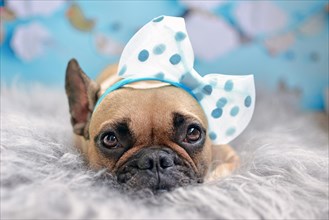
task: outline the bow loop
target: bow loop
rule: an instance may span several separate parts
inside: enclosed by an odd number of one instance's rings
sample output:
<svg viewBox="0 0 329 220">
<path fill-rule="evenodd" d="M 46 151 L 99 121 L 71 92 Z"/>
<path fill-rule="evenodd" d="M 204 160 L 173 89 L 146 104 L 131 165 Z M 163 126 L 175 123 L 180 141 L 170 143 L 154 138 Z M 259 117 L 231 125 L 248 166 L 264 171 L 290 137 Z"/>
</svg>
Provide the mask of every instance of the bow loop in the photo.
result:
<svg viewBox="0 0 329 220">
<path fill-rule="evenodd" d="M 194 60 L 194 56 L 192 47 L 186 31 L 185 23 L 183 18 L 170 17 L 166 16 L 161 16 L 154 19 L 139 30 L 128 43 L 123 51 L 119 64 L 119 76 L 124 78 L 137 76 L 142 77 L 156 76 L 170 80 L 175 81 L 187 72 L 192 71 Z"/>
<path fill-rule="evenodd" d="M 206 114 L 209 122 L 209 136 L 214 143 L 223 144 L 229 143 L 230 141 L 234 139 L 244 130 L 251 120 L 254 109 L 255 97 L 255 91 L 253 75 L 240 76 L 216 74 L 209 74 L 203 77 L 205 83 L 203 87 L 195 90 L 202 92 L 199 98 L 197 94 L 199 102 Z"/>
</svg>

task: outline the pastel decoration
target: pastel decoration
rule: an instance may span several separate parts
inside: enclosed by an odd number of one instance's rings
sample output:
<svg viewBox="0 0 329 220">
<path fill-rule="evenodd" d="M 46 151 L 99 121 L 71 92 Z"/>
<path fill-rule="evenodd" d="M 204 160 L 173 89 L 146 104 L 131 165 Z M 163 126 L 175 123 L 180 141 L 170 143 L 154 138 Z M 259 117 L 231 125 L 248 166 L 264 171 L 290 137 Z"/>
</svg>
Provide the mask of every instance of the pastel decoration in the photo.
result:
<svg viewBox="0 0 329 220">
<path fill-rule="evenodd" d="M 90 19 L 86 18 L 82 10 L 78 4 L 74 3 L 72 3 L 72 4 L 68 9 L 66 13 L 66 17 L 67 17 L 69 21 L 72 25 L 74 27 L 78 30 L 82 31 L 83 32 L 91 32 L 95 25 L 95 21 L 92 19 Z"/>
<path fill-rule="evenodd" d="M 161 16 L 154 19 L 140 29 L 127 44 L 123 51 L 119 64 L 118 73 L 123 79 L 106 90 L 97 103 L 95 109 L 107 94 L 128 84 L 136 81 L 155 80 L 166 82 L 172 85 L 183 89 L 193 96 L 199 103 L 203 109 L 207 117 L 209 126 L 207 133 L 214 144 L 225 144 L 236 138 L 246 127 L 250 121 L 254 110 L 255 100 L 255 89 L 253 75 L 238 76 L 234 75 L 225 75 L 214 73 L 202 77 L 193 69 L 194 59 L 194 54 L 186 29 L 184 19 L 177 17 Z"/>
</svg>

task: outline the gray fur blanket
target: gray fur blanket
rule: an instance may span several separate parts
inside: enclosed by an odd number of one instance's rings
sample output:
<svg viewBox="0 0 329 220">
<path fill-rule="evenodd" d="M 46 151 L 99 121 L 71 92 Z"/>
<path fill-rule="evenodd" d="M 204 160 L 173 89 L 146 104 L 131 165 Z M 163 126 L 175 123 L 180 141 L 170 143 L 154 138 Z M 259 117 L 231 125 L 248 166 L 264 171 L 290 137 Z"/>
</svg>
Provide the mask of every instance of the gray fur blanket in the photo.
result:
<svg viewBox="0 0 329 220">
<path fill-rule="evenodd" d="M 132 219 L 247 219 L 328 219 L 328 117 L 323 113 L 306 113 L 298 112 L 293 99 L 289 94 L 268 93 L 258 91 L 256 110 L 251 123 L 245 132 L 232 143 L 241 158 L 241 167 L 228 177 L 196 186 L 181 188 L 169 193 L 159 196 L 122 193 L 111 176 L 106 176 L 103 171 L 95 172 L 87 168 L 82 157 L 73 147 L 71 130 L 66 97 L 62 88 L 50 88 L 36 85 L 27 89 L 16 86 L 10 87 L 2 86 L 1 95 L 1 219 Z"/>
</svg>

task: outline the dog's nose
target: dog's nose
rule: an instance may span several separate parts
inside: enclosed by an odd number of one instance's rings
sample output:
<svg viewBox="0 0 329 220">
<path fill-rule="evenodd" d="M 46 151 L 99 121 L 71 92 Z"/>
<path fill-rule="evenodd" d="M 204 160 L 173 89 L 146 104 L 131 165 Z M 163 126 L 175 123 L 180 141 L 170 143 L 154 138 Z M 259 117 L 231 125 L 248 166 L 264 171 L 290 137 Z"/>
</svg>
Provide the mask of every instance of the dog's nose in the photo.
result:
<svg viewBox="0 0 329 220">
<path fill-rule="evenodd" d="M 171 154 L 159 149 L 152 149 L 145 151 L 143 155 L 138 159 L 137 163 L 137 167 L 142 170 L 151 170 L 155 168 L 160 169 L 166 169 L 170 167 L 174 166 L 174 159 L 172 154 L 171 156 Z"/>
</svg>

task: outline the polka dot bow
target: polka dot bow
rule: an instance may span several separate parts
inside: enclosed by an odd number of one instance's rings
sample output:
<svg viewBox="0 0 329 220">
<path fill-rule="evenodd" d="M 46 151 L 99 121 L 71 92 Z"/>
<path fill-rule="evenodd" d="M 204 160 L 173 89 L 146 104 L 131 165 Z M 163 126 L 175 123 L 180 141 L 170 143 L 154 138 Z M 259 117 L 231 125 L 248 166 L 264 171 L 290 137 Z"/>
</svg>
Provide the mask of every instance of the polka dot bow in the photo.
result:
<svg viewBox="0 0 329 220">
<path fill-rule="evenodd" d="M 106 91 L 104 95 L 128 83 L 144 80 L 159 80 L 183 88 L 196 98 L 202 107 L 207 117 L 209 126 L 208 130 L 208 134 L 211 140 L 216 144 L 225 144 L 229 142 L 239 135 L 247 126 L 252 116 L 254 110 L 255 96 L 254 80 L 252 75 L 240 76 L 213 74 L 209 74 L 202 77 L 193 69 L 194 57 L 193 50 L 186 29 L 184 19 L 177 17 L 161 16 L 154 19 L 139 30 L 128 43 L 124 49 L 119 64 L 119 76 L 125 79 L 122 82 Z"/>
</svg>

